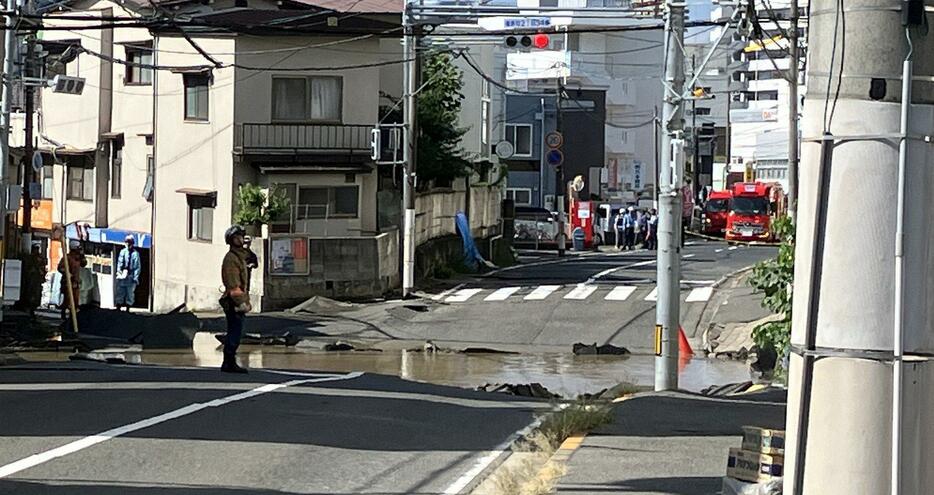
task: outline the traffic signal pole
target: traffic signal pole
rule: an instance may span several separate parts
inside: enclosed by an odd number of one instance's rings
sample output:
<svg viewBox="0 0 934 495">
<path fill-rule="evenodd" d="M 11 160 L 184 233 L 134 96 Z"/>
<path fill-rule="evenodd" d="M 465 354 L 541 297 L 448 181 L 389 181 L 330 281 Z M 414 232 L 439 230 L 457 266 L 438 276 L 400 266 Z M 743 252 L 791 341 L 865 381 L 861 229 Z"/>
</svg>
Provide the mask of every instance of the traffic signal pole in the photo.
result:
<svg viewBox="0 0 934 495">
<path fill-rule="evenodd" d="M 680 228 L 682 199 L 681 186 L 683 179 L 683 142 L 680 138 L 683 131 L 682 111 L 683 105 L 684 65 L 683 39 L 684 35 L 684 4 L 670 0 L 666 3 L 664 102 L 662 118 L 661 167 L 659 174 L 659 212 L 657 262 L 657 277 L 658 295 L 656 309 L 655 348 L 656 359 L 655 372 L 655 390 L 672 390 L 678 387 L 678 335 L 680 324 Z"/>
</svg>

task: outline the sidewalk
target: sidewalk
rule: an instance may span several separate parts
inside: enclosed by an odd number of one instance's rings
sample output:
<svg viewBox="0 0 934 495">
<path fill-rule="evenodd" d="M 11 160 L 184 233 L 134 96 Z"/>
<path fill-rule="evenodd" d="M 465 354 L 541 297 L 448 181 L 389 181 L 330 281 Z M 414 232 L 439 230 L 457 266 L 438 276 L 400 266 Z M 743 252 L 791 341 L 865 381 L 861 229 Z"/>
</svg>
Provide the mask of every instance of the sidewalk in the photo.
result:
<svg viewBox="0 0 934 495">
<path fill-rule="evenodd" d="M 558 484 L 557 494 L 594 495 L 610 493 L 646 494 L 707 495 L 720 492 L 726 469 L 728 449 L 741 445 L 741 426 L 750 425 L 784 429 L 786 392 L 778 390 L 727 397 L 709 397 L 680 392 L 671 392 L 642 394 L 617 404 L 614 423 L 590 433 L 568 461 L 567 474 Z"/>
</svg>

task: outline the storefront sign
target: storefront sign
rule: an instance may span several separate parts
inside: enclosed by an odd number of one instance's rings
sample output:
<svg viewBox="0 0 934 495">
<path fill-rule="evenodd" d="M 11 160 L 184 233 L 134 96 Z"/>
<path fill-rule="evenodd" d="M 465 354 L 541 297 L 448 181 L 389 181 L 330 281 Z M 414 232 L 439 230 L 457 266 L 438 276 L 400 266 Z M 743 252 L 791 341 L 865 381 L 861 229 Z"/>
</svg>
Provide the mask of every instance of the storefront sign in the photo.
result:
<svg viewBox="0 0 934 495">
<path fill-rule="evenodd" d="M 53 209 L 51 200 L 40 200 L 38 201 L 32 201 L 31 222 L 32 229 L 52 230 L 52 219 Z M 23 225 L 23 211 L 21 202 L 21 206 L 17 213 L 17 221 L 18 225 Z"/>
</svg>

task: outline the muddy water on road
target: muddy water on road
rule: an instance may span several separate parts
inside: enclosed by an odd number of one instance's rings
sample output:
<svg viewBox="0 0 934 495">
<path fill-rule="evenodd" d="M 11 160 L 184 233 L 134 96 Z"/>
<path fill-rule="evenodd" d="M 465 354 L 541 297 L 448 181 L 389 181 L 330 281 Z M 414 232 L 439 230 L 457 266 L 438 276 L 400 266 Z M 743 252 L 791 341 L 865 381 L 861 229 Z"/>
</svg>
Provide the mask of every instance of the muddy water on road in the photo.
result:
<svg viewBox="0 0 934 495">
<path fill-rule="evenodd" d="M 623 382 L 650 388 L 654 383 L 654 355 L 608 356 L 577 356 L 567 353 L 519 354 L 493 354 L 429 353 L 405 351 L 369 352 L 325 352 L 317 350 L 305 350 L 300 347 L 242 346 L 239 354 L 242 363 L 251 368 L 268 368 L 343 372 L 358 371 L 394 375 L 410 380 L 469 388 L 491 383 L 540 383 L 550 390 L 565 397 L 573 397 L 583 393 L 593 393 Z M 164 365 L 218 367 L 222 360 L 221 350 L 212 333 L 200 333 L 196 336 L 192 350 L 145 350 L 141 352 L 123 352 L 128 361 Z M 710 385 L 732 383 L 750 379 L 745 363 L 695 358 L 686 364 L 680 374 L 680 388 L 696 392 Z M 32 353 L 23 356 L 32 360 L 56 360 L 67 359 L 66 353 Z"/>
</svg>

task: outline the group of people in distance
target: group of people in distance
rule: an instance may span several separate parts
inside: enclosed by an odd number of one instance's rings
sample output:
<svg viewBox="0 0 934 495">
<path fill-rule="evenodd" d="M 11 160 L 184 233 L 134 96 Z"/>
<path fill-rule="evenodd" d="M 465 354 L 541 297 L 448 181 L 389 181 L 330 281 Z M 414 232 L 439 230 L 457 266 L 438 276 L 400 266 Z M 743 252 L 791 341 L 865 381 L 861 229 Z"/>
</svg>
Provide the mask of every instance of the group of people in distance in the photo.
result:
<svg viewBox="0 0 934 495">
<path fill-rule="evenodd" d="M 655 250 L 657 247 L 658 217 L 656 209 L 643 210 L 631 206 L 627 208 L 620 208 L 618 213 L 614 219 L 616 238 L 615 246 L 617 250 L 634 250 L 638 244 L 642 248 Z"/>
</svg>

